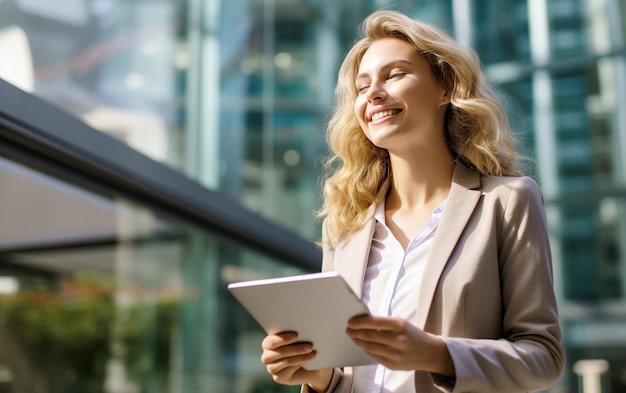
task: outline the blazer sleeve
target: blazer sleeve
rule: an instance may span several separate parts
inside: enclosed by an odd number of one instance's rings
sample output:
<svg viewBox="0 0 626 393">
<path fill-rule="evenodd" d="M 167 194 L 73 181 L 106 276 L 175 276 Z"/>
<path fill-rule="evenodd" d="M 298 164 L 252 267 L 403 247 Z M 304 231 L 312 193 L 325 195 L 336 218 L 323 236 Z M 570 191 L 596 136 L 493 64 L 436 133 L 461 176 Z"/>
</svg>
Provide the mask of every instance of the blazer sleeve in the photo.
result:
<svg viewBox="0 0 626 393">
<path fill-rule="evenodd" d="M 440 390 L 454 392 L 524 392 L 544 389 L 555 383 L 562 373 L 564 366 L 564 354 L 561 344 L 561 333 L 558 320 L 557 307 L 553 286 L 553 273 L 546 218 L 541 194 L 536 183 L 531 178 L 522 178 L 513 185 L 508 197 L 503 198 L 504 212 L 499 234 L 499 265 L 503 313 L 502 324 L 502 339 L 474 339 L 449 337 L 445 339 L 456 369 L 456 381 L 448 384 L 435 376 L 433 381 Z"/>
</svg>

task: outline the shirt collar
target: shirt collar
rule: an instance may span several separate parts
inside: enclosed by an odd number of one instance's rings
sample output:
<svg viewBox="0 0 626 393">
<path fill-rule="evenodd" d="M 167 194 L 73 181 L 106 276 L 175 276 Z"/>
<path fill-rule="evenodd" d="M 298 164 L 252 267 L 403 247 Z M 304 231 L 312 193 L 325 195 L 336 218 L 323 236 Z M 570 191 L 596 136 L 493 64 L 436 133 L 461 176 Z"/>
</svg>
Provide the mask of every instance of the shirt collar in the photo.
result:
<svg viewBox="0 0 626 393">
<path fill-rule="evenodd" d="M 386 225 L 385 216 L 385 199 L 383 199 L 383 200 L 378 206 L 375 212 L 374 217 L 377 221 L 385 225 Z"/>
<path fill-rule="evenodd" d="M 375 212 L 374 217 L 376 220 L 384 225 L 386 225 L 385 213 L 385 204 L 386 200 L 383 200 L 378 206 Z M 445 207 L 447 200 L 446 198 L 445 200 L 434 209 L 431 215 L 437 215 L 442 213 Z"/>
</svg>

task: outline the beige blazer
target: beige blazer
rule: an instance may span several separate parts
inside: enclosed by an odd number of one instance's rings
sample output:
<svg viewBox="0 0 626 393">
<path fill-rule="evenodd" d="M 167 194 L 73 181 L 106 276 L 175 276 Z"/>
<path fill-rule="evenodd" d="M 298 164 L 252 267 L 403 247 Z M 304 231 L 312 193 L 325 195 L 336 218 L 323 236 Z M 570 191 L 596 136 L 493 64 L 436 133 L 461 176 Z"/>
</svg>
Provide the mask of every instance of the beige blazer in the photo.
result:
<svg viewBox="0 0 626 393">
<path fill-rule="evenodd" d="M 429 373 L 415 372 L 416 392 L 526 392 L 544 389 L 555 383 L 563 371 L 564 361 L 556 303 L 552 282 L 551 256 L 542 197 L 537 184 L 529 177 L 484 177 L 457 162 L 454 171 L 452 184 L 444 212 L 437 230 L 422 281 L 416 296 L 418 316 L 412 323 L 426 331 L 444 336 L 456 369 L 456 381 L 452 383 Z M 357 294 L 361 294 L 375 223 L 373 215 L 377 206 L 371 206 L 372 219 L 358 232 L 332 250 L 324 249 L 322 271 L 335 270 L 342 275 Z M 348 393 L 351 389 L 352 369 L 335 370 L 331 391 Z"/>
</svg>

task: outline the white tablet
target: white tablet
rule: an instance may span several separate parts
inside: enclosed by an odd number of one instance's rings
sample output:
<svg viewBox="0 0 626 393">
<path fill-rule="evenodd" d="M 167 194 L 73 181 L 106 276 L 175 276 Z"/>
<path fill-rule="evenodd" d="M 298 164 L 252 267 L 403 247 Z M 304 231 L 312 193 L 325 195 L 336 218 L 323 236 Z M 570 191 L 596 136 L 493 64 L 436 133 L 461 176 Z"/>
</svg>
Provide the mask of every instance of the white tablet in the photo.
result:
<svg viewBox="0 0 626 393">
<path fill-rule="evenodd" d="M 335 272 L 325 272 L 286 277 L 233 283 L 227 288 L 268 334 L 290 331 L 298 332 L 299 341 L 311 342 L 317 353 L 317 357 L 303 367 L 310 370 L 338 367 L 374 364 L 375 362 L 353 343 L 346 333 L 347 322 L 351 317 L 370 313 L 367 308 L 350 288 L 343 278 Z"/>
</svg>

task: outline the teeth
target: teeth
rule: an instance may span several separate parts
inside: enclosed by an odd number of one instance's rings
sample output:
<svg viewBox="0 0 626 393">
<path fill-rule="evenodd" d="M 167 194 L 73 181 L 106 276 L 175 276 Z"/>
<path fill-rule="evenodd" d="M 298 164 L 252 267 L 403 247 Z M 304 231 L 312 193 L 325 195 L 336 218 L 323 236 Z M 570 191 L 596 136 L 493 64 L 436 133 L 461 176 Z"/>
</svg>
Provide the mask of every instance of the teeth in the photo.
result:
<svg viewBox="0 0 626 393">
<path fill-rule="evenodd" d="M 371 119 L 371 121 L 375 121 L 379 119 L 384 117 L 393 115 L 398 113 L 401 111 L 398 109 L 392 109 L 394 110 L 389 110 L 378 112 L 373 115 Z"/>
</svg>

